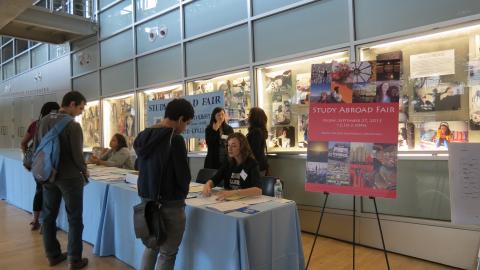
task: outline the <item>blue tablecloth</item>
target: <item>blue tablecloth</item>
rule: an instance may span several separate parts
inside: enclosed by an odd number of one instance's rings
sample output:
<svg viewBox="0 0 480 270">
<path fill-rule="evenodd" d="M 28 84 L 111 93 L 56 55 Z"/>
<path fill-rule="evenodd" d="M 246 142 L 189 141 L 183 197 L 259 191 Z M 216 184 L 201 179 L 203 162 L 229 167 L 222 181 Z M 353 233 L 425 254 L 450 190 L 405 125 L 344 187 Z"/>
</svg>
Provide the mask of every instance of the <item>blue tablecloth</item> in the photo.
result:
<svg viewBox="0 0 480 270">
<path fill-rule="evenodd" d="M 261 211 L 252 215 L 239 212 L 224 214 L 202 207 L 186 207 L 187 221 L 185 233 L 176 262 L 175 270 L 211 269 L 227 270 L 231 269 L 256 270 L 270 269 L 281 270 L 304 269 L 304 262 L 298 215 L 295 203 L 282 203 L 273 201 L 250 207 Z M 94 245 L 94 254 L 101 256 L 114 256 L 137 269 L 140 265 L 144 247 L 140 240 L 135 239 L 133 224 L 133 206 L 140 202 L 137 191 L 124 184 L 96 181 L 92 181 L 84 190 L 84 228 L 83 239 Z M 6 199 L 9 203 L 27 211 L 31 211 L 35 185 L 32 174 L 24 169 L 18 152 L 9 152 L 5 155 L 1 150 L 0 161 L 0 198 Z M 65 209 L 62 203 L 57 223 L 62 230 L 69 230 Z"/>
<path fill-rule="evenodd" d="M 186 229 L 177 259 L 175 269 L 195 270 L 214 269 L 270 269 L 281 270 L 304 269 L 304 262 L 298 215 L 295 203 L 282 203 L 274 201 L 250 207 L 261 211 L 253 215 L 236 212 L 225 214 L 201 207 L 186 207 L 187 220 Z M 94 254 L 102 256 L 113 255 L 128 264 L 138 268 L 141 263 L 141 258 L 144 248 L 140 240 L 135 239 L 132 220 L 133 211 L 132 206 L 140 202 L 135 190 L 123 184 L 115 184 L 110 186 L 100 234 L 101 238 L 94 249 Z"/>
</svg>

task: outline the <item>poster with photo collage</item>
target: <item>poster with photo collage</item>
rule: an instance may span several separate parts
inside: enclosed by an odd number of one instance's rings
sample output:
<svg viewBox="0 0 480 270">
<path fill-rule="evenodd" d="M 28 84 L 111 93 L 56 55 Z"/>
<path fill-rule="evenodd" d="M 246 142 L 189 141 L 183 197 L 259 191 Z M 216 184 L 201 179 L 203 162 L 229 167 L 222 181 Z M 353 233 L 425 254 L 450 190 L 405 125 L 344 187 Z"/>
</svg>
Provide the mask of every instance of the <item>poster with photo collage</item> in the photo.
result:
<svg viewBox="0 0 480 270">
<path fill-rule="evenodd" d="M 100 114 L 100 110 L 98 102 L 93 105 L 86 105 L 81 119 L 81 123 L 83 134 L 84 147 L 93 147 L 101 145 L 101 137 Z"/>
<path fill-rule="evenodd" d="M 133 101 L 133 97 L 126 97 L 128 98 L 116 99 L 112 99 L 109 101 L 111 106 L 110 117 L 111 120 L 110 133 L 113 137 L 113 134 L 118 133 L 124 135 L 127 141 L 128 146 L 131 148 L 133 144 L 135 137 L 135 121 Z M 111 138 L 105 138 L 109 141 Z"/>
<path fill-rule="evenodd" d="M 309 114 L 307 160 L 305 190 L 315 192 L 327 192 L 376 197 L 395 198 L 397 187 L 397 167 L 399 102 L 401 90 L 400 75 L 401 57 L 391 55 L 377 61 L 369 61 L 346 63 L 316 64 L 312 66 L 310 107 Z"/>
<path fill-rule="evenodd" d="M 250 84 L 250 80 L 248 76 L 230 80 L 219 81 L 217 84 L 217 90 L 223 91 L 225 95 L 225 109 L 228 116 L 228 124 L 234 128 L 238 128 L 247 127 L 247 118 L 248 110 L 251 106 L 250 101 L 251 88 Z"/>
</svg>

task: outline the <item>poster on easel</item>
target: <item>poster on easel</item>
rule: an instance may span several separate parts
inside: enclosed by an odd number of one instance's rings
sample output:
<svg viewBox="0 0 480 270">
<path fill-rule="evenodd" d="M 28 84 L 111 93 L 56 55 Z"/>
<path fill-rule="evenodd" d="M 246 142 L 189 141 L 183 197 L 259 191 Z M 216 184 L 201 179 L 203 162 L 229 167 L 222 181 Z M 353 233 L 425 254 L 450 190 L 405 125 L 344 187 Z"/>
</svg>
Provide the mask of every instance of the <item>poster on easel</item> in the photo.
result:
<svg viewBox="0 0 480 270">
<path fill-rule="evenodd" d="M 321 64 L 312 66 L 311 95 L 309 111 L 307 160 L 305 190 L 313 192 L 324 192 L 388 198 L 396 198 L 397 180 L 398 122 L 399 108 L 399 97 L 401 90 L 400 69 L 378 69 L 376 61 L 363 61 L 365 62 Z M 382 60 L 381 67 L 392 64 L 385 60 Z M 393 59 L 394 64 L 400 67 L 399 59 Z"/>
<path fill-rule="evenodd" d="M 215 92 L 182 97 L 189 101 L 193 106 L 195 113 L 191 123 L 182 135 L 183 135 L 185 139 L 196 138 L 205 138 L 205 129 L 209 123 L 213 109 L 217 107 L 225 108 L 224 91 L 217 91 Z M 147 123 L 148 127 L 158 123 L 163 119 L 166 107 L 169 102 L 174 99 L 164 99 L 162 100 L 152 100 L 147 102 Z"/>
</svg>

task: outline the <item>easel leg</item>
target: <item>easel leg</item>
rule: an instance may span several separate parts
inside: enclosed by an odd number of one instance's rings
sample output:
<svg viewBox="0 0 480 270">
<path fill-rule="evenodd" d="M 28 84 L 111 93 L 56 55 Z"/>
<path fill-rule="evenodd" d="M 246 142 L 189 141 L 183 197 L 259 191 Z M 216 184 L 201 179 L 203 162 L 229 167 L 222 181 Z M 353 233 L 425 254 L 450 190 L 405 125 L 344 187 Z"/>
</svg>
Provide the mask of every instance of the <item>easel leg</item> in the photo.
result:
<svg viewBox="0 0 480 270">
<path fill-rule="evenodd" d="M 306 267 L 305 269 L 307 270 L 308 269 L 312 254 L 313 254 L 314 246 L 315 246 L 319 231 L 320 226 L 322 221 L 323 215 L 325 211 L 325 207 L 328 199 L 329 194 L 328 192 L 324 192 L 324 193 L 326 196 L 322 209 L 319 221 L 317 227 L 314 239 L 313 245 L 312 245 L 311 249 L 307 263 Z"/>
<path fill-rule="evenodd" d="M 353 238 L 353 243 L 352 241 L 353 247 L 353 255 L 352 268 L 355 269 L 355 245 L 356 247 L 355 240 L 355 234 L 356 230 L 355 229 L 356 209 L 356 196 L 353 196 Z"/>
<path fill-rule="evenodd" d="M 374 203 L 375 211 L 379 228 L 382 242 L 382 245 L 388 270 L 390 270 L 389 262 L 387 252 L 385 246 L 383 234 L 381 225 L 377 208 L 376 200 L 375 197 L 370 197 L 373 201 Z"/>
</svg>

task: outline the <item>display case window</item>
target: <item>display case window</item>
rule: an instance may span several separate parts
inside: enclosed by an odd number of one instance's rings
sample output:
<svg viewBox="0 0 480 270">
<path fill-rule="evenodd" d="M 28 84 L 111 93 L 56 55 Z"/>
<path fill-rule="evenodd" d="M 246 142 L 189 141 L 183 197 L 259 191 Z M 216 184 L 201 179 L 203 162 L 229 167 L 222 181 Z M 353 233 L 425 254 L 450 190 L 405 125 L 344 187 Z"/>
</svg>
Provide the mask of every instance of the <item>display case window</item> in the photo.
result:
<svg viewBox="0 0 480 270">
<path fill-rule="evenodd" d="M 159 88 L 149 89 L 141 92 L 139 98 L 144 102 L 141 102 L 139 110 L 144 113 L 140 113 L 140 131 L 148 127 L 149 127 L 148 120 L 148 103 L 149 101 L 169 99 L 178 98 L 184 96 L 184 92 L 182 84 L 178 84 Z"/>
<path fill-rule="evenodd" d="M 83 143 L 84 151 L 91 151 L 95 147 L 101 147 L 101 130 L 100 121 L 100 104 L 98 100 L 96 101 L 88 101 L 84 109 L 83 113 L 74 119 L 81 125 L 83 133 Z"/>
<path fill-rule="evenodd" d="M 247 116 L 249 111 L 252 106 L 251 99 L 251 88 L 249 72 L 247 71 L 223 75 L 209 79 L 192 81 L 187 83 L 187 91 L 188 95 L 194 95 L 208 93 L 218 91 L 224 91 L 224 96 L 226 117 L 226 121 L 234 130 L 246 134 L 248 126 L 247 121 Z M 206 151 L 207 149 L 206 143 L 204 139 L 191 139 L 189 149 L 191 151 Z"/>
<path fill-rule="evenodd" d="M 377 66 L 386 76 L 396 70 L 400 70 L 402 84 L 399 103 L 400 109 L 398 135 L 399 150 L 406 153 L 424 151 L 428 153 L 447 151 L 449 143 L 480 142 L 480 24 L 416 37 L 379 44 L 363 46 L 359 48 L 360 60 L 375 60 L 383 65 Z M 395 57 L 402 61 L 392 61 Z"/>
<path fill-rule="evenodd" d="M 339 52 L 312 58 L 265 67 L 257 69 L 258 106 L 264 110 L 268 117 L 267 128 L 269 132 L 267 143 L 268 152 L 285 152 L 298 151 L 305 152 L 307 145 L 308 116 L 310 97 L 310 83 L 312 64 L 333 63 L 331 62 L 343 63 L 347 63 L 349 59 L 349 52 Z"/>
<path fill-rule="evenodd" d="M 111 138 L 115 133 L 119 133 L 125 136 L 129 148 L 131 149 L 135 138 L 135 120 L 134 97 L 133 93 L 128 95 L 118 96 L 104 99 L 102 104 L 103 108 L 103 118 L 104 134 L 103 141 L 104 147 L 108 147 Z"/>
</svg>

